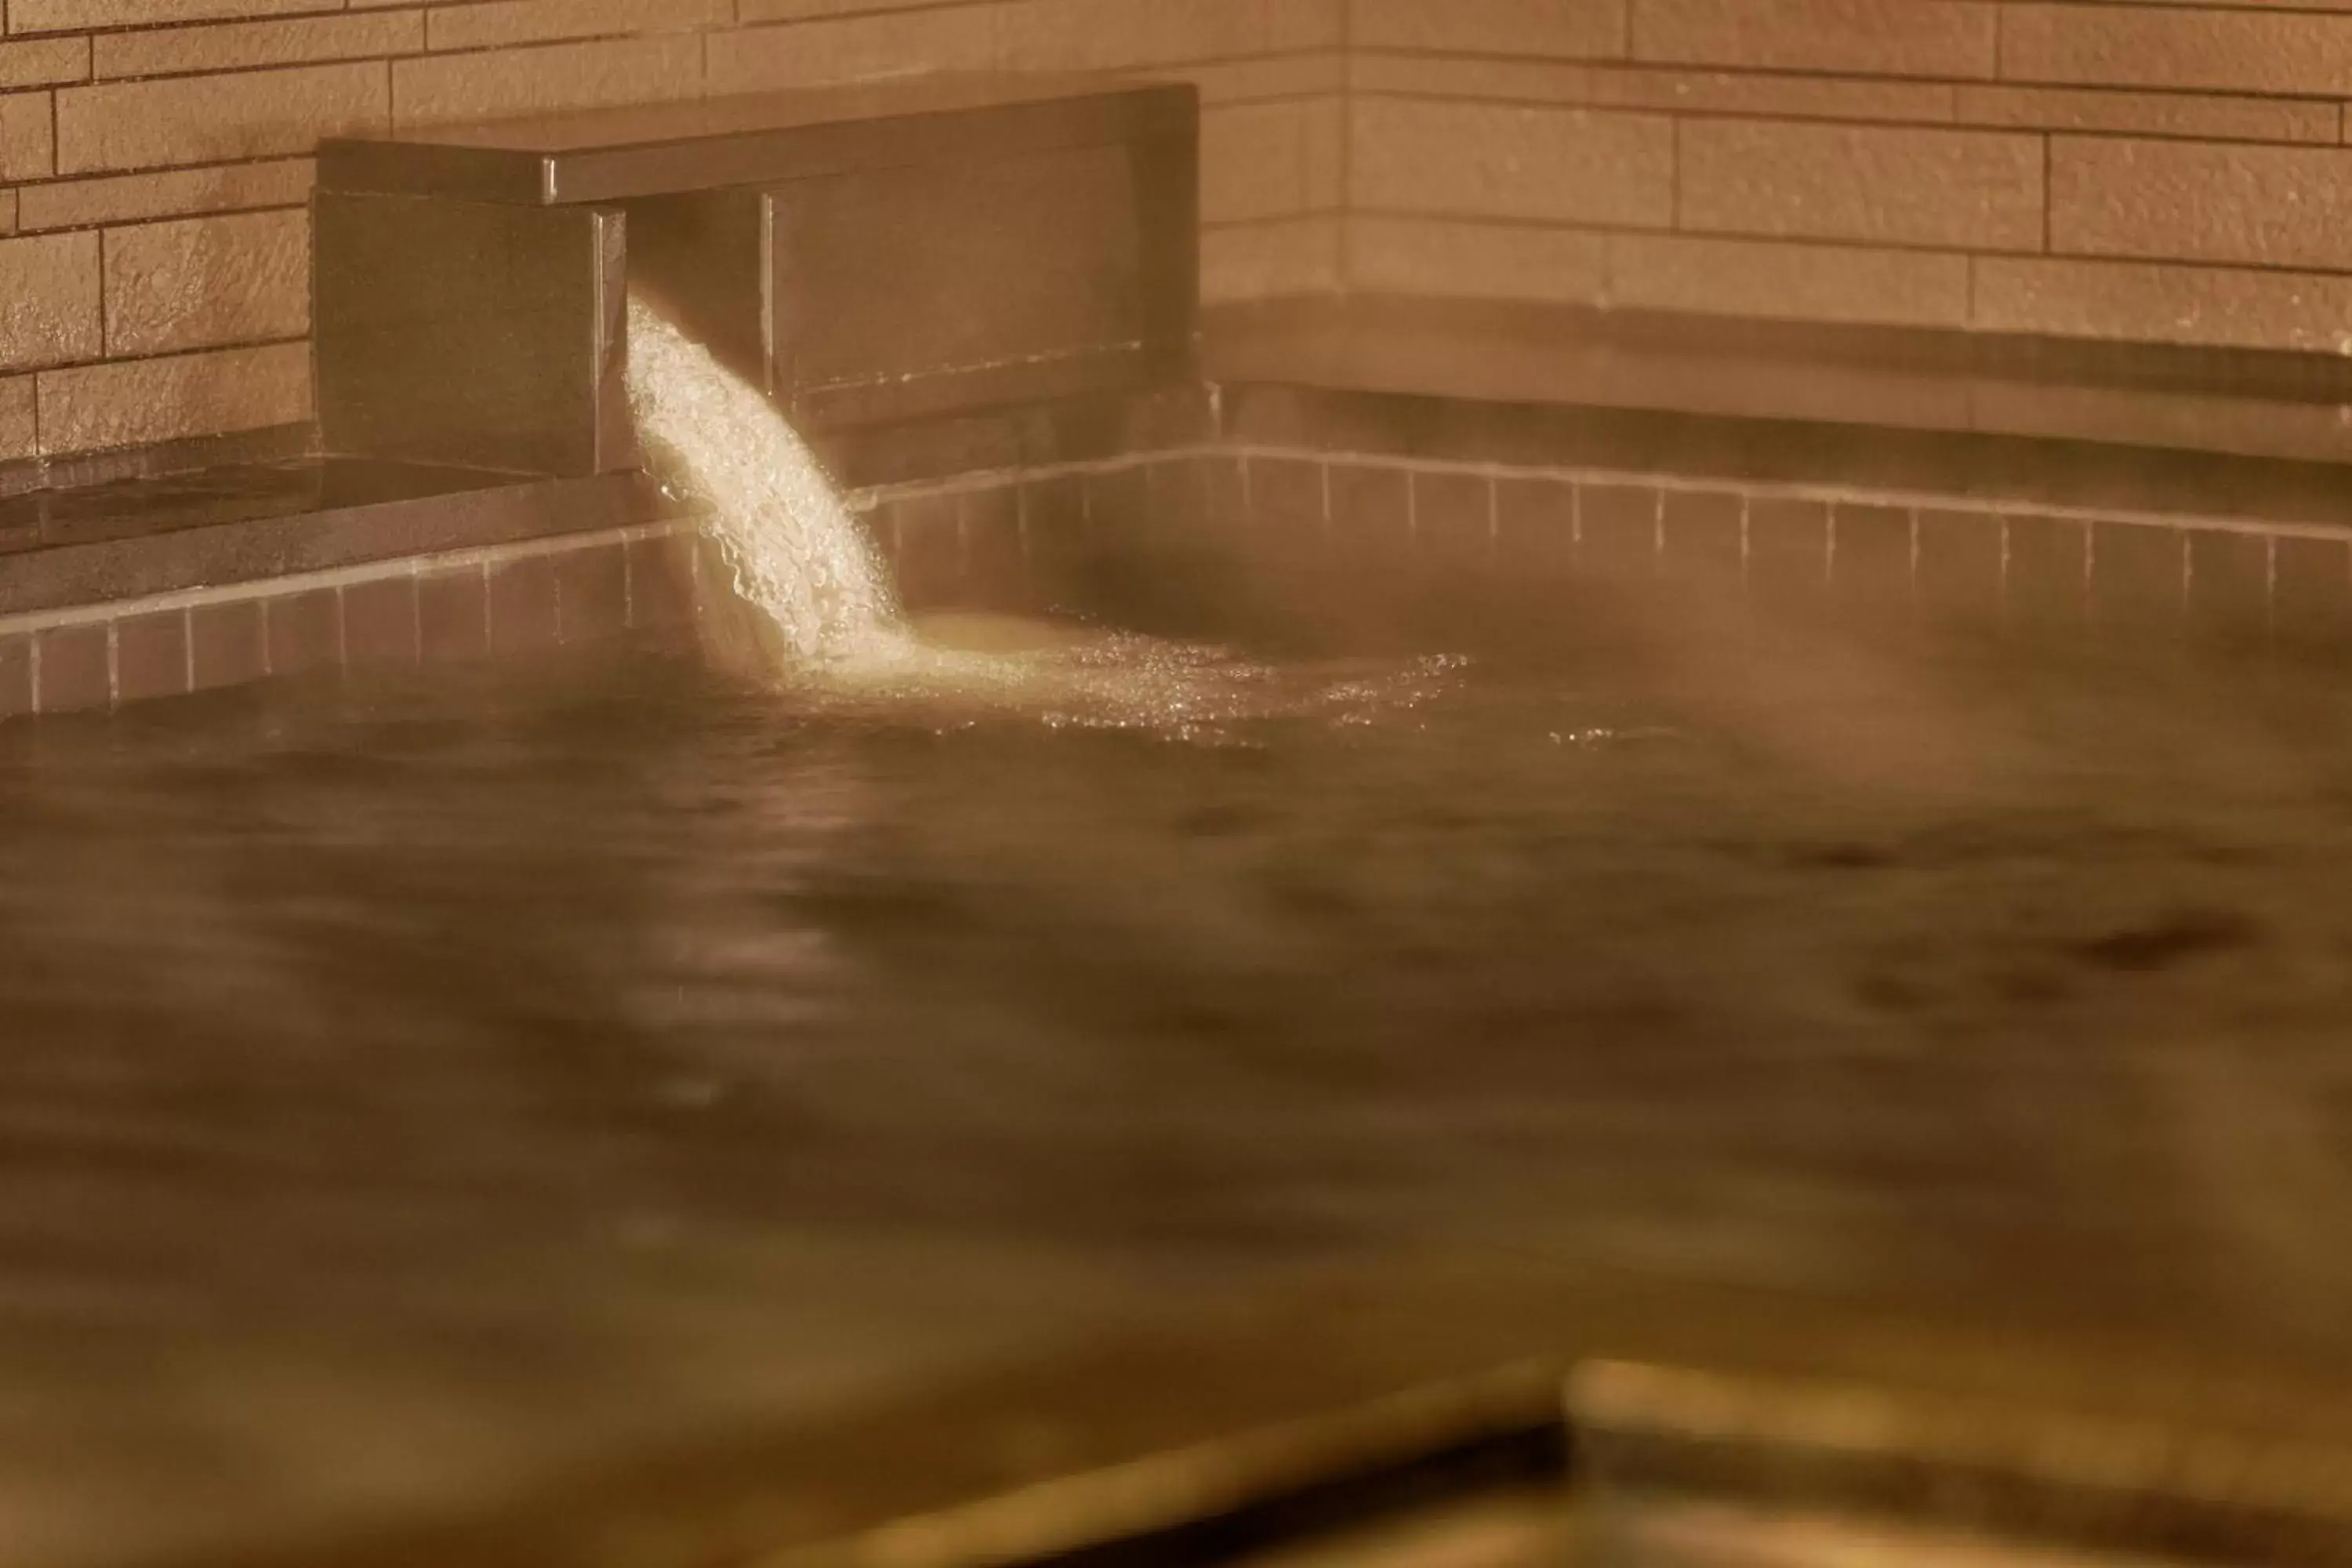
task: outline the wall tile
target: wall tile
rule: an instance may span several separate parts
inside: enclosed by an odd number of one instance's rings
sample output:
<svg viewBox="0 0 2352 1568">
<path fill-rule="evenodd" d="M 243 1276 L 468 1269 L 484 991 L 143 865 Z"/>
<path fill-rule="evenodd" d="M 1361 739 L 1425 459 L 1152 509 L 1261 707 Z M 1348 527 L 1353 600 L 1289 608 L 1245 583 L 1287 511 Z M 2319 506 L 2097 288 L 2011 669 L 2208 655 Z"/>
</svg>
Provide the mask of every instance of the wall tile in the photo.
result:
<svg viewBox="0 0 2352 1568">
<path fill-rule="evenodd" d="M 198 436 L 302 423 L 312 416 L 308 345 L 297 343 L 122 362 L 40 373 L 40 444 L 45 454 L 60 455 Z"/>
<path fill-rule="evenodd" d="M 1644 486 L 1589 484 L 1580 487 L 1579 506 L 1580 525 L 1577 566 L 1579 573 L 1621 584 L 1654 579 L 1661 568 L 1662 499 L 1659 490 Z"/>
<path fill-rule="evenodd" d="M 310 330 L 310 225 L 307 213 L 291 211 L 194 219 L 111 230 L 105 237 L 107 351 L 115 356 L 162 353 L 216 344 L 301 336 Z"/>
<path fill-rule="evenodd" d="M 1206 303 L 1325 292 L 1339 286 L 1342 222 L 1336 215 L 1309 216 L 1209 229 L 1202 235 L 1200 293 Z"/>
<path fill-rule="evenodd" d="M 1633 54 L 1640 59 L 1776 70 L 1809 70 L 1939 78 L 1990 78 L 1997 63 L 1996 9 L 1972 0 L 1633 0 Z"/>
<path fill-rule="evenodd" d="M 1793 498 L 1755 498 L 1748 507 L 1748 579 L 1751 589 L 1767 601 L 1805 603 L 1818 598 L 1829 586 L 1831 561 L 1830 510 L 1824 502 Z"/>
<path fill-rule="evenodd" d="M 2065 630 L 2080 624 L 2087 605 L 2089 544 L 2087 525 L 2077 520 L 2032 516 L 2017 516 L 2005 519 L 2003 612 L 2014 624 L 2032 629 Z"/>
<path fill-rule="evenodd" d="M 1347 251 L 1349 286 L 1368 291 L 1582 304 L 1598 303 L 1606 297 L 1608 243 L 1603 237 L 1580 231 L 1437 219 L 1360 217 L 1349 220 Z"/>
<path fill-rule="evenodd" d="M 1678 581 L 1737 584 L 1744 576 L 1744 500 L 1737 493 L 1672 489 L 1664 492 L 1660 518 L 1665 574 Z"/>
<path fill-rule="evenodd" d="M 1710 239 L 1676 236 L 1619 235 L 1608 239 L 1609 292 L 1613 304 L 1633 308 L 1797 320 L 1960 328 L 1969 321 L 1969 271 L 1966 257 L 1916 251 Z"/>
<path fill-rule="evenodd" d="M 2333 144 L 2339 139 L 2339 106 L 2330 101 L 2107 90 L 1966 85 L 1958 89 L 1955 112 L 1961 122 L 1982 125 L 2219 139 Z"/>
<path fill-rule="evenodd" d="M 1840 502 L 1832 509 L 1830 581 L 1839 597 L 1871 611 L 1896 613 L 1908 609 L 1913 582 L 1912 518 L 1907 509 Z"/>
<path fill-rule="evenodd" d="M 37 702 L 39 712 L 56 713 L 105 709 L 111 704 L 113 689 L 111 634 L 106 624 L 87 623 L 43 630 L 36 634 Z"/>
<path fill-rule="evenodd" d="M 10 0 L 6 16 L 10 34 L 66 31 L 70 29 L 146 26 L 214 19 L 286 15 L 321 9 L 322 0 Z"/>
<path fill-rule="evenodd" d="M 2054 139 L 2051 154 L 2051 240 L 2054 250 L 2089 255 L 2239 263 L 2274 267 L 2352 268 L 2352 151 L 2063 136 Z"/>
<path fill-rule="evenodd" d="M 187 631 L 188 615 L 184 609 L 128 617 L 115 623 L 115 700 L 125 704 L 187 694 L 190 689 Z"/>
<path fill-rule="evenodd" d="M 1974 321 L 1981 329 L 2002 332 L 2337 353 L 2352 348 L 2352 278 L 2305 272 L 2265 271 L 2158 264 L 2057 259 L 1985 258 L 1975 262 Z"/>
<path fill-rule="evenodd" d="M 492 564 L 488 578 L 490 646 L 494 654 L 507 654 L 541 650 L 557 646 L 561 636 L 560 588 L 555 563 L 551 557 L 534 554 Z"/>
<path fill-rule="evenodd" d="M 330 588 L 272 598 L 265 610 L 267 658 L 271 674 L 281 677 L 298 676 L 320 669 L 340 667 L 342 656 L 341 602 L 339 591 Z"/>
<path fill-rule="evenodd" d="M 69 37 L 0 43 L 0 91 L 86 81 L 90 74 L 91 45 L 86 37 Z"/>
<path fill-rule="evenodd" d="M 418 600 L 415 577 L 405 571 L 387 576 L 347 584 L 341 590 L 343 653 L 348 665 L 354 668 L 373 665 L 397 666 L 415 663 L 419 658 Z"/>
<path fill-rule="evenodd" d="M 613 638 L 626 630 L 628 624 L 628 589 L 625 548 L 619 543 L 564 551 L 551 557 L 557 587 L 560 639 L 569 646 Z"/>
<path fill-rule="evenodd" d="M 420 658 L 428 662 L 453 662 L 487 657 L 489 647 L 488 579 L 480 565 L 420 573 L 416 581 Z"/>
<path fill-rule="evenodd" d="M 1359 100 L 1352 139 L 1351 202 L 1374 212 L 1476 216 L 1663 227 L 1673 220 L 1675 127 L 1668 118 L 1638 114 L 1370 98 Z"/>
<path fill-rule="evenodd" d="M 36 416 L 35 377 L 28 375 L 0 376 L 0 461 L 16 461 L 37 457 L 38 449 Z"/>
<path fill-rule="evenodd" d="M 1492 479 L 1482 473 L 1449 470 L 1424 470 L 1412 474 L 1412 500 L 1417 545 L 1441 563 L 1481 560 L 1491 551 L 1496 525 Z"/>
<path fill-rule="evenodd" d="M 978 69 L 993 63 L 998 47 L 993 17 L 984 10 L 962 8 L 887 14 L 777 27 L 751 27 L 731 32 L 710 50 L 709 87 L 713 93 L 745 92 L 895 75 L 920 69 Z"/>
<path fill-rule="evenodd" d="M 2189 532 L 2188 624 L 2192 634 L 2208 642 L 2227 646 L 2251 646 L 2266 640 L 2270 630 L 2270 540 L 2262 534 L 2198 528 Z"/>
<path fill-rule="evenodd" d="M 1276 51 L 1336 48 L 1347 40 L 1351 0 L 1275 0 L 1268 9 L 1266 47 Z"/>
<path fill-rule="evenodd" d="M 287 69 L 100 84 L 61 89 L 58 95 L 58 173 L 73 174 L 308 153 L 323 135 L 383 133 L 390 121 L 385 68 L 379 63 L 354 63 Z"/>
<path fill-rule="evenodd" d="M 1331 519 L 1334 536 L 1351 548 L 1398 556 L 1410 550 L 1412 541 L 1409 472 L 1402 467 L 1337 461 L 1328 466 Z"/>
<path fill-rule="evenodd" d="M 1005 0 L 992 16 L 997 56 L 1007 68 L 1032 70 L 1104 68 L 1231 58 L 1266 50 L 1273 37 L 1267 0 L 1190 0 L 1180 5 L 1161 0 Z M 940 12 L 932 26 L 967 28 L 975 39 L 987 29 L 971 19 L 982 12 Z M 961 60 L 967 45 L 935 41 L 931 47 L 950 48 Z M 744 17 L 751 19 L 751 7 L 770 0 L 751 0 Z"/>
<path fill-rule="evenodd" d="M 694 31 L 733 20 L 729 0 L 493 0 L 481 4 L 436 6 L 427 16 L 427 41 L 434 50 L 476 49 L 624 34 Z"/>
<path fill-rule="evenodd" d="M 1357 93 L 1448 98 L 1504 100 L 1561 105 L 1589 104 L 1594 97 L 1595 68 L 1591 65 L 1497 56 L 1455 56 L 1426 53 L 1399 54 L 1370 52 L 1360 47 L 1349 56 L 1349 83 Z"/>
<path fill-rule="evenodd" d="M 1919 603 L 1938 619 L 1964 623 L 1987 622 L 2000 611 L 2002 590 L 2004 542 L 2002 520 L 1986 512 L 1923 509 L 1916 516 L 1917 555 L 1915 580 Z"/>
<path fill-rule="evenodd" d="M 48 92 L 7 94 L 0 97 L 0 182 L 44 178 L 58 171 L 53 95 Z"/>
<path fill-rule="evenodd" d="M 1434 5 L 1426 0 L 1354 0 L 1352 36 L 1357 47 L 1436 50 L 1507 55 L 1550 55 L 1572 58 L 1615 58 L 1624 55 L 1626 45 L 1626 0 L 1450 0 Z"/>
<path fill-rule="evenodd" d="M 2172 528 L 2118 523 L 2097 523 L 2092 527 L 2090 602 L 2093 619 L 2104 629 L 2129 632 L 2168 634 L 2178 630 L 2182 612 L 2188 563 L 2187 541 L 2181 531 Z"/>
<path fill-rule="evenodd" d="M 178 75 L 332 60 L 358 59 L 419 50 L 425 47 L 424 12 L 403 10 L 99 35 L 91 43 L 94 49 L 92 74 L 99 79 Z"/>
<path fill-rule="evenodd" d="M 2282 647 L 2339 650 L 2352 646 L 2352 544 L 2340 538 L 2281 537 L 2274 543 L 2273 631 Z"/>
<path fill-rule="evenodd" d="M 1253 523 L 1275 530 L 1321 530 L 1327 522 L 1327 493 L 1323 463 L 1280 457 L 1251 457 L 1246 465 Z"/>
<path fill-rule="evenodd" d="M 221 165 L 208 168 L 72 180 L 26 187 L 22 193 L 21 228 L 33 231 L 243 209 L 292 206 L 307 203 L 313 184 L 314 164 L 308 157 L 270 162 Z"/>
<path fill-rule="evenodd" d="M 1834 78 L 1644 68 L 1601 68 L 1588 71 L 1582 101 L 1679 112 L 1874 121 L 1948 122 L 1955 118 L 1956 90 L 1952 84 L 1870 78 Z"/>
<path fill-rule="evenodd" d="M 102 346 L 98 235 L 85 233 L 0 239 L 0 370 L 48 365 L 98 357 Z"/>
<path fill-rule="evenodd" d="M 1578 487 L 1564 479 L 1541 477 L 1505 476 L 1496 479 L 1497 553 L 1507 565 L 1541 578 L 1570 570 L 1577 558 Z"/>
<path fill-rule="evenodd" d="M 659 537 L 631 542 L 628 547 L 632 627 L 658 630 L 690 625 L 695 616 L 690 540 Z"/>
<path fill-rule="evenodd" d="M 261 601 L 249 598 L 192 607 L 188 624 L 192 689 L 206 690 L 245 684 L 261 679 L 268 671 L 268 646 Z"/>
<path fill-rule="evenodd" d="M 34 712 L 32 636 L 21 635 L 0 637 L 0 721 Z"/>
<path fill-rule="evenodd" d="M 1205 112 L 1202 120 L 1200 152 L 1202 163 L 1201 216 L 1204 223 L 1240 222 L 1297 213 L 1304 208 L 1307 184 L 1306 123 L 1301 105 L 1283 102 L 1231 107 Z"/>
<path fill-rule="evenodd" d="M 1691 121 L 1681 127 L 1681 226 L 1704 231 L 1976 248 L 2039 249 L 2043 229 L 2043 150 L 2041 139 L 2028 135 L 1910 128 L 1854 127 L 1743 121 Z"/>
<path fill-rule="evenodd" d="M 2152 87 L 2329 95 L 2340 92 L 2352 75 L 2352 16 L 2322 16 L 2303 9 L 2225 9 L 2160 5 L 2013 5 L 2002 16 L 2001 75 L 2008 79 L 2094 86 Z"/>
<path fill-rule="evenodd" d="M 411 57 L 392 62 L 391 100 L 395 123 L 404 128 L 469 119 L 548 113 L 698 97 L 703 85 L 703 44 L 698 37 L 670 37 L 570 44 L 445 56 Z"/>
</svg>

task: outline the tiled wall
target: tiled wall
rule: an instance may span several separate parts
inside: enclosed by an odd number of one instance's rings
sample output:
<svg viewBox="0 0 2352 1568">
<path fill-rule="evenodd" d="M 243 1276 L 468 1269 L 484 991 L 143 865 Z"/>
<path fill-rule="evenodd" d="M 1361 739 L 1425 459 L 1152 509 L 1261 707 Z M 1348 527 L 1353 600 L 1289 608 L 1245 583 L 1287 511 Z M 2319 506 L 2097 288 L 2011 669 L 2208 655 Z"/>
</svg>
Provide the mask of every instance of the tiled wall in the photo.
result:
<svg viewBox="0 0 2352 1568">
<path fill-rule="evenodd" d="M 152 441 L 278 426 L 308 417 L 306 154 L 320 135 L 502 113 L 677 98 L 936 68 L 1147 68 L 1192 76 L 1205 91 L 1204 289 L 1215 300 L 1351 288 L 1831 321 L 2341 353 L 2352 346 L 2352 8 L 2338 0 L 0 0 L 0 466 Z"/>
<path fill-rule="evenodd" d="M 1346 280 L 1359 289 L 1497 297 L 1765 317 L 2339 353 L 2352 352 L 2352 165 L 2344 100 L 2352 94 L 2352 5 L 2324 0 L 1352 0 Z"/>
<path fill-rule="evenodd" d="M 1738 603 L 1771 618 L 1870 637 L 2017 635 L 2042 651 L 2117 644 L 2337 661 L 2352 654 L 2352 535 L 2236 517 L 2012 505 L 1956 496 L 1258 446 L 1213 445 L 997 470 L 851 494 L 908 608 L 1086 614 L 1167 631 L 1411 632 L 1443 647 L 1510 632 L 1517 613 L 1549 637 L 1564 626 L 1561 605 L 1664 605 L 1696 590 L 1714 626 Z M 374 672 L 578 648 L 621 638 L 674 647 L 724 639 L 734 579 L 714 541 L 689 518 L 0 618 L 0 719 L 106 709 L 282 678 Z"/>
<path fill-rule="evenodd" d="M 1204 96 L 1204 289 L 1218 299 L 1310 289 L 1335 282 L 1339 235 L 1344 0 L 0 0 L 0 463 L 299 423 L 312 412 L 307 353 L 310 152 L 323 134 L 379 132 L 433 122 L 745 91 L 933 68 L 1111 69 L 1139 67 L 1194 79 Z"/>
<path fill-rule="evenodd" d="M 1269 596 L 1279 625 L 1318 616 L 1317 595 L 1288 590 L 1320 574 L 1377 620 L 1431 595 L 1453 596 L 1458 620 L 1439 636 L 1491 631 L 1497 613 L 1522 597 L 1555 629 L 1563 593 L 1626 605 L 1703 589 L 1711 613 L 1736 597 L 1770 617 L 1849 632 L 2016 635 L 2046 650 L 2116 643 L 2339 658 L 2352 650 L 2352 541 L 2341 530 L 2231 517 L 1991 502 L 1979 498 L 1781 482 L 1696 480 L 1646 473 L 1255 447 L 1156 454 L 1112 463 L 907 488 L 871 498 L 873 528 L 910 605 L 1042 609 L 1087 593 L 1087 563 L 1143 558 L 1148 569 L 1117 574 L 1150 591 L 1176 552 L 1238 563 L 1212 591 L 1264 580 L 1267 568 L 1303 574 Z"/>
</svg>

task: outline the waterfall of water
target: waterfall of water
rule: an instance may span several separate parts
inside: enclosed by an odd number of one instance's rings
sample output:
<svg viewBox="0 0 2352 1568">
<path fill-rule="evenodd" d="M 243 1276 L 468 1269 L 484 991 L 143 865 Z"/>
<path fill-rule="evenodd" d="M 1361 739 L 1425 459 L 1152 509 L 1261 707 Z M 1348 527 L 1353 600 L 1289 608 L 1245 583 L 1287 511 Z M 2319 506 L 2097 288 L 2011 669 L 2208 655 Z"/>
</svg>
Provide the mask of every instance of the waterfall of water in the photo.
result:
<svg viewBox="0 0 2352 1568">
<path fill-rule="evenodd" d="M 883 567 L 807 447 L 769 400 L 640 298 L 630 300 L 628 395 L 649 463 L 667 483 L 703 506 L 741 597 L 765 616 L 785 657 L 803 662 L 837 661 L 898 639 L 899 615 Z"/>
</svg>

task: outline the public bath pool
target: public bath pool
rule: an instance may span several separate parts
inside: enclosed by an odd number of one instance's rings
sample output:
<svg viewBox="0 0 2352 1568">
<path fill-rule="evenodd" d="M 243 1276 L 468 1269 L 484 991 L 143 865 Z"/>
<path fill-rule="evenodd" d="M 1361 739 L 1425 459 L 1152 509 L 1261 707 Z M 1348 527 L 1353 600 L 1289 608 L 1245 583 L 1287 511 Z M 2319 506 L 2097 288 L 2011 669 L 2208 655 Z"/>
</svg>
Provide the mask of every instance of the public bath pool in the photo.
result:
<svg viewBox="0 0 2352 1568">
<path fill-rule="evenodd" d="M 394 684 L 289 683 L 96 720 L 0 729 L 0 1552 L 59 1562 L 482 1496 L 571 1458 L 759 1415 L 827 1409 L 961 1365 L 1332 1268 L 1417 1254 L 1588 1258 L 1663 1275 L 1795 1286 L 1842 1299 L 2062 1311 L 2140 1336 L 2340 1355 L 2352 1289 L 2352 696 L 2330 670 L 1975 645 L 1902 650 L 1755 622 L 1562 618 L 1501 637 L 1168 638 L 952 622 L 932 637 L 993 651 L 919 655 L 773 687 L 651 655 L 512 664 Z"/>
</svg>

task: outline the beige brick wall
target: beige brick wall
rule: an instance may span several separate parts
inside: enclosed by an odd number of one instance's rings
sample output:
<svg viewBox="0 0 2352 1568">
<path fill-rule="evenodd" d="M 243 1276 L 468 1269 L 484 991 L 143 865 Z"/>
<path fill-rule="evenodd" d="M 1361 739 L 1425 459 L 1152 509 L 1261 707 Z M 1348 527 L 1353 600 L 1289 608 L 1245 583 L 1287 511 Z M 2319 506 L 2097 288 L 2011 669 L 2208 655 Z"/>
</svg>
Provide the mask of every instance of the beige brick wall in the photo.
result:
<svg viewBox="0 0 2352 1568">
<path fill-rule="evenodd" d="M 1358 289 L 2195 344 L 2352 353 L 2352 0 L 1350 0 L 1344 282 Z"/>
<path fill-rule="evenodd" d="M 1348 288 L 1825 321 L 2352 353 L 2352 0 L 0 0 L 0 460 L 262 426 L 306 416 L 308 157 L 319 136 L 496 114 L 714 94 L 943 68 L 1139 69 L 1190 76 L 1205 94 L 1203 288 L 1213 301 Z"/>
<path fill-rule="evenodd" d="M 939 68 L 1144 69 L 1196 80 L 1204 97 L 1204 289 L 1218 299 L 1328 289 L 1339 282 L 1347 145 L 1343 0 L 0 0 L 0 463 L 302 422 L 311 410 L 307 353 L 310 155 L 320 137 L 456 120 L 755 90 Z"/>
</svg>

